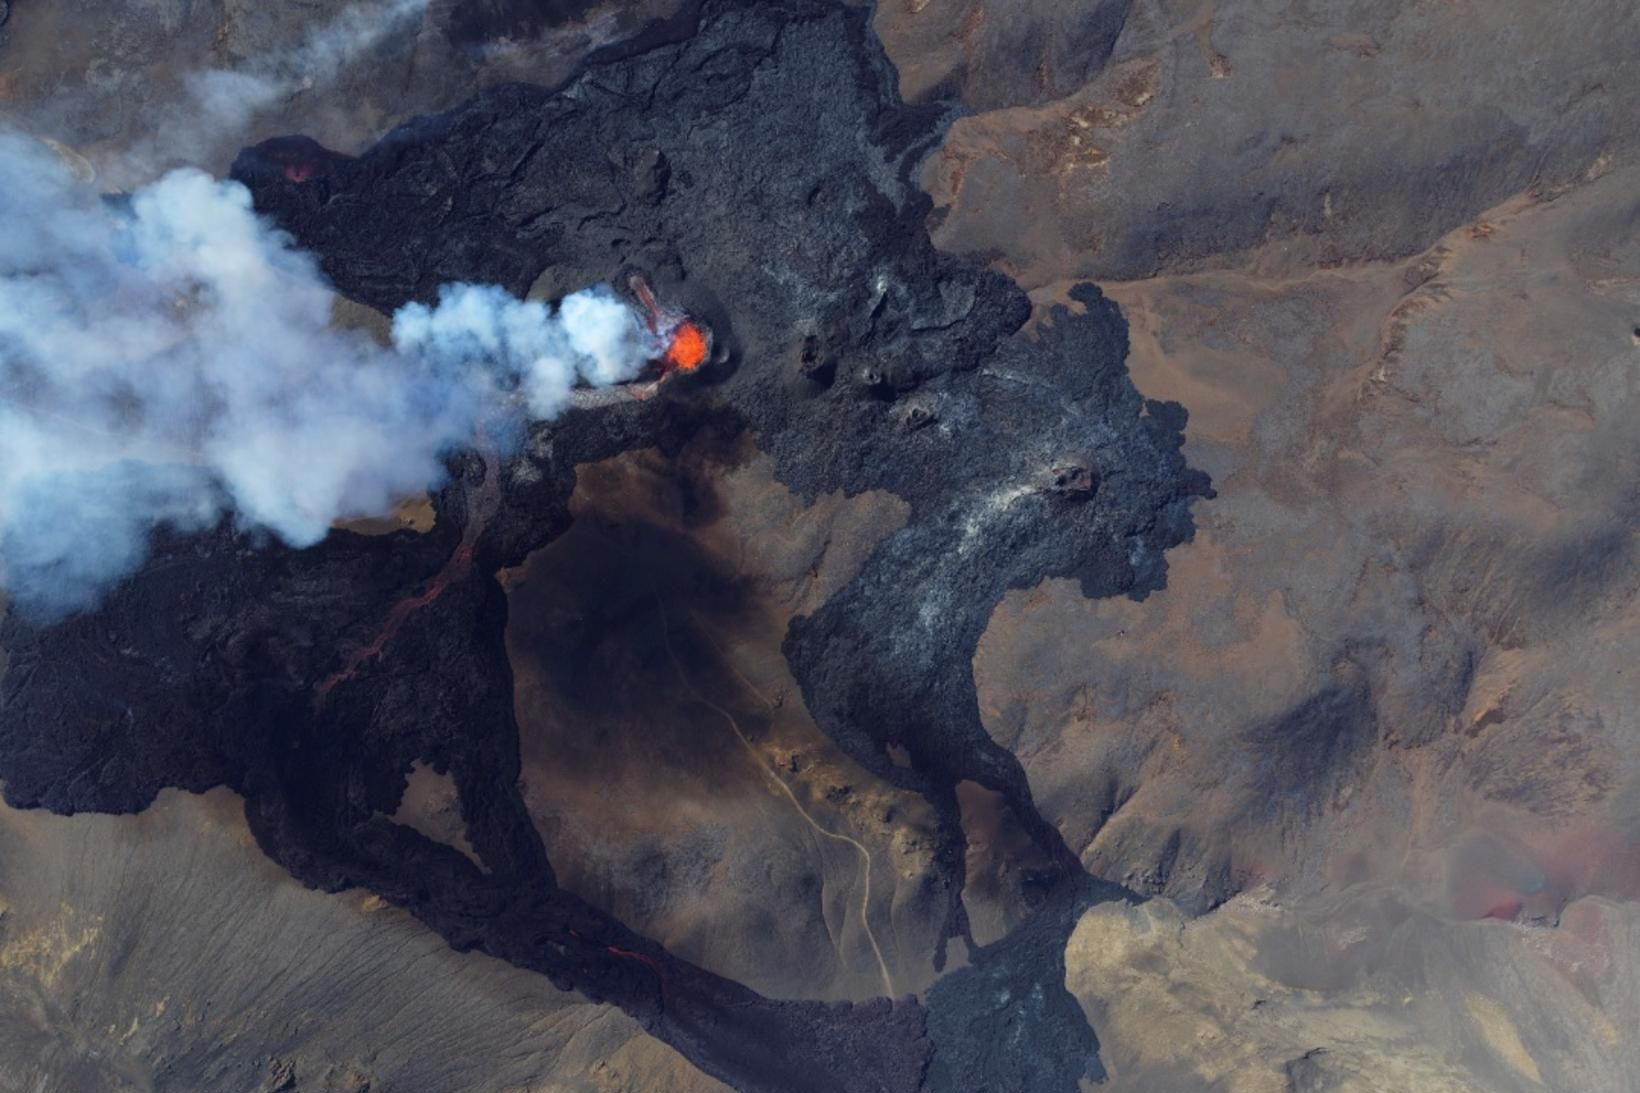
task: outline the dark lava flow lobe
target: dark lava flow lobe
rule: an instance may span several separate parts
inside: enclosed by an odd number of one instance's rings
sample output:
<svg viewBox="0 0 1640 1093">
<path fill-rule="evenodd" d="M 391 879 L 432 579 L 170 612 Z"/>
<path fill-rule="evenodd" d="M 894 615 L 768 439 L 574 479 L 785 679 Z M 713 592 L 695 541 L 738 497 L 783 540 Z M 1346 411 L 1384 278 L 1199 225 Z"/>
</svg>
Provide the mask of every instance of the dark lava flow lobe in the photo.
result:
<svg viewBox="0 0 1640 1093">
<path fill-rule="evenodd" d="M 263 211 L 316 253 L 341 292 L 384 310 L 431 297 L 447 281 L 497 282 L 520 294 L 539 280 L 554 295 L 643 272 L 662 297 L 707 322 L 721 351 L 700 373 L 675 376 L 650 400 L 615 401 L 531 427 L 516 452 L 453 454 L 433 532 L 369 538 L 342 531 L 304 552 L 246 541 L 226 525 L 204 535 L 156 537 L 153 560 L 93 613 L 40 629 L 8 617 L 0 641 L 12 656 L 0 708 L 0 774 L 12 804 L 66 811 L 143 809 L 162 786 L 235 788 L 264 850 L 301 880 L 330 890 L 362 885 L 407 908 L 460 949 L 477 948 L 627 1011 L 703 1069 L 739 1090 L 944 1090 L 971 1072 L 963 1044 L 1004 1018 L 967 996 L 991 982 L 1044 999 L 1027 1042 L 996 1033 L 989 1083 L 1070 1092 L 1099 1069 L 1093 1035 L 1063 989 L 1062 946 L 1074 909 L 1113 891 L 1090 880 L 1034 805 L 1019 762 L 984 732 L 970 663 L 1000 596 L 1051 577 L 1076 578 L 1089 596 L 1144 595 L 1164 584 L 1164 551 L 1191 536 L 1190 504 L 1211 490 L 1181 457 L 1183 409 L 1141 399 L 1126 374 L 1124 320 L 1091 285 L 1027 336 L 1028 299 L 1001 273 L 934 250 L 924 226 L 930 203 L 910 180 L 950 118 L 943 106 L 906 107 L 864 10 L 818 0 L 718 1 L 597 55 L 564 87 L 501 86 L 446 114 L 410 122 L 355 159 L 292 138 L 244 151 L 234 168 Z M 926 794 L 943 816 L 939 862 L 951 936 L 965 936 L 962 841 L 954 790 L 966 778 L 1001 792 L 1061 873 L 1041 920 L 976 953 L 971 989 L 931 991 L 932 1015 L 913 999 L 852 1004 L 774 1001 L 681 960 L 560 888 L 521 796 L 504 594 L 494 576 L 565 532 L 577 465 L 649 445 L 670 453 L 705 428 L 751 436 L 798 495 L 887 489 L 907 501 L 911 516 L 819 610 L 792 623 L 784 650 L 819 727 L 881 778 Z M 451 772 L 482 872 L 460 853 L 388 820 L 415 760 Z"/>
</svg>

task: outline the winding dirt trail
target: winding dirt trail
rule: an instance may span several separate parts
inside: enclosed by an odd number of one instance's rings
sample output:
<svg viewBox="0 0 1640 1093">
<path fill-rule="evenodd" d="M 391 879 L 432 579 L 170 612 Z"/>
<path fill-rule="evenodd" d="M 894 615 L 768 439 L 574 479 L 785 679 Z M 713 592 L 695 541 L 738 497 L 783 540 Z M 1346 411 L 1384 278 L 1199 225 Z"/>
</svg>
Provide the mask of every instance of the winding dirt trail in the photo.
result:
<svg viewBox="0 0 1640 1093">
<path fill-rule="evenodd" d="M 733 714 L 700 693 L 685 672 L 672 644 L 670 619 L 664 600 L 657 596 L 657 602 L 662 618 L 662 635 L 668 655 L 682 685 L 691 696 L 723 719 L 753 762 L 785 798 L 796 812 L 820 837 L 852 847 L 861 858 L 862 892 L 860 907 L 861 925 L 877 962 L 887 997 L 894 998 L 896 993 L 891 975 L 869 920 L 871 889 L 872 857 L 868 848 L 850 836 L 829 829 L 818 822 L 806 808 L 788 784 L 763 758 L 745 734 Z M 731 663 L 717 644 L 707 637 L 708 642 L 745 688 L 773 711 L 777 705 L 763 694 Z"/>
</svg>

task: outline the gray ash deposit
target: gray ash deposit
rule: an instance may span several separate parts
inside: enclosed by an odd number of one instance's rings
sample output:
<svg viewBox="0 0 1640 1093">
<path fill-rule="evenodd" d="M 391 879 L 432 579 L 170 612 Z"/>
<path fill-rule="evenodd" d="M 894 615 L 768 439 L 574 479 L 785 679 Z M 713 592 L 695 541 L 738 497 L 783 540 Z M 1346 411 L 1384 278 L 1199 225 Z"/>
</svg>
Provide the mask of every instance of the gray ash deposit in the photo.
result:
<svg viewBox="0 0 1640 1093">
<path fill-rule="evenodd" d="M 303 552 L 248 539 L 226 524 L 204 535 L 158 535 L 150 562 L 94 611 L 42 629 L 9 617 L 0 636 L 12 659 L 0 708 L 0 775 L 11 803 L 63 812 L 141 810 L 163 786 L 234 788 L 266 853 L 302 880 L 328 890 L 361 885 L 410 910 L 460 949 L 478 949 L 626 1010 L 705 1070 L 740 1090 L 952 1089 L 964 1067 L 938 1058 L 923 1007 L 911 999 L 850 1005 L 776 1001 L 682 961 L 561 888 L 519 796 L 518 736 L 504 636 L 508 606 L 495 575 L 566 531 L 577 466 L 641 446 L 673 451 L 704 429 L 751 436 L 799 496 L 887 489 L 909 503 L 910 518 L 821 609 L 792 623 L 784 651 L 819 726 L 852 756 L 885 779 L 927 795 L 945 818 L 940 856 L 951 937 L 964 937 L 962 836 L 954 790 L 965 779 L 999 791 L 1057 866 L 1053 919 L 988 948 L 971 980 L 1033 982 L 1031 936 L 1062 937 L 1063 908 L 1112 891 L 1087 876 L 1034 805 L 1020 765 L 981 725 L 971 664 L 979 638 L 1003 593 L 1056 577 L 1076 578 L 1088 596 L 1142 596 L 1164 585 L 1166 550 L 1191 536 L 1190 504 L 1211 490 L 1181 456 L 1183 408 L 1142 400 L 1127 377 L 1123 318 L 1091 285 L 1027 334 L 1028 299 L 1006 276 L 933 248 L 914 172 L 952 114 L 943 106 L 905 106 L 864 11 L 812 0 L 709 4 L 591 58 L 564 87 L 499 87 L 446 114 L 410 122 L 355 159 L 291 138 L 245 150 L 233 168 L 264 212 L 315 254 L 342 293 L 384 310 L 432 297 L 440 284 L 467 280 L 558 294 L 643 271 L 664 299 L 709 323 L 718 352 L 700 373 L 670 378 L 653 399 L 607 401 L 534 428 L 511 457 L 454 453 L 434 532 L 366 537 L 342 530 Z M 1030 1089 L 1070 1090 L 1098 1068 L 1093 1037 L 1075 1006 L 1048 1004 L 1030 1065 L 991 1060 L 994 1074 L 1030 1074 Z M 388 819 L 416 760 L 452 772 L 481 871 L 461 853 Z M 376 656 L 358 656 L 397 618 Z"/>
</svg>

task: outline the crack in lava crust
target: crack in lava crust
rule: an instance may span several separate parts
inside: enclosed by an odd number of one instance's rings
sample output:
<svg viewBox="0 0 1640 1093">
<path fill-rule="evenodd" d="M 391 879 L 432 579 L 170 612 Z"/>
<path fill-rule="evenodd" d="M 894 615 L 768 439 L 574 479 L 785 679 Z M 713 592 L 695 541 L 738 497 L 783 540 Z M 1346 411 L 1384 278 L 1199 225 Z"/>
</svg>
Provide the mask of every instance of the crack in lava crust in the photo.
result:
<svg viewBox="0 0 1640 1093">
<path fill-rule="evenodd" d="M 351 680 L 366 665 L 381 660 L 389 644 L 412 615 L 436 601 L 450 585 L 466 579 L 472 571 L 474 550 L 485 528 L 500 506 L 500 459 L 493 440 L 481 433 L 474 444 L 483 469 L 483 481 L 479 489 L 468 493 L 462 536 L 446 563 L 422 591 L 405 596 L 393 605 L 380 628 L 372 639 L 348 657 L 344 666 L 320 681 L 315 688 L 315 701 L 322 704 L 336 687 Z"/>
</svg>

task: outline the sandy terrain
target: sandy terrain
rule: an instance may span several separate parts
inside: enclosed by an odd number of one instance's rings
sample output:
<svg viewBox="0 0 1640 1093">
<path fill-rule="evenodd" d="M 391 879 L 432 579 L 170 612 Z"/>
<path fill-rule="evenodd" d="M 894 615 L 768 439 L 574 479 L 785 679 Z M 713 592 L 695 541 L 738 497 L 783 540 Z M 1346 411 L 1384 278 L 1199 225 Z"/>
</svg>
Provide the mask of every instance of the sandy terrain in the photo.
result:
<svg viewBox="0 0 1640 1093">
<path fill-rule="evenodd" d="M 249 834 L 238 798 L 220 789 L 202 797 L 170 791 L 139 817 L 65 816 L 0 810 L 0 1089 L 64 1093 L 169 1089 L 358 1093 L 386 1089 L 484 1093 L 546 1089 L 592 1093 L 724 1090 L 617 1011 L 554 989 L 544 978 L 477 954 L 460 954 L 408 916 L 363 891 L 327 895 L 307 889 L 265 858 Z"/>
</svg>

